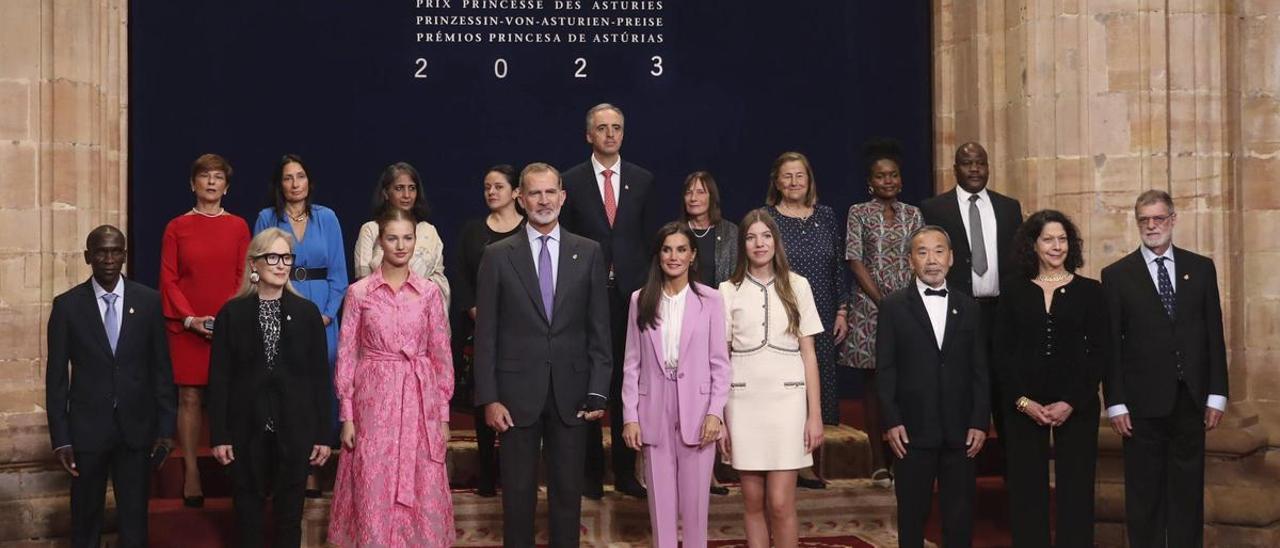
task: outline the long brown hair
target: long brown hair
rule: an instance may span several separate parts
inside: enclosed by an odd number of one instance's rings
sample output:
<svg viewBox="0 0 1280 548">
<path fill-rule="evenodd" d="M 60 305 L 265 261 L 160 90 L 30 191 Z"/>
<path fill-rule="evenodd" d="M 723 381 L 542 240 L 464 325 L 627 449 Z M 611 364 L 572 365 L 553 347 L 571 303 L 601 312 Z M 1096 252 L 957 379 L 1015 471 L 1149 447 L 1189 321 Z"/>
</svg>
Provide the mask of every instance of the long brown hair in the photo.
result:
<svg viewBox="0 0 1280 548">
<path fill-rule="evenodd" d="M 787 333 L 799 338 L 799 313 L 797 301 L 790 282 L 791 269 L 783 246 L 781 234 L 775 221 L 765 208 L 750 210 L 742 220 L 738 234 L 738 256 L 734 271 L 728 280 L 736 286 L 741 286 L 747 274 L 748 268 L 748 252 L 746 248 L 746 237 L 752 225 L 760 222 L 772 233 L 775 252 L 771 262 L 773 270 L 776 291 L 786 313 L 788 321 Z"/>
<path fill-rule="evenodd" d="M 661 251 L 667 237 L 676 234 L 684 235 L 694 255 L 694 259 L 690 263 L 687 275 L 691 292 L 701 297 L 695 280 L 699 279 L 697 268 L 697 257 L 696 238 L 685 222 L 669 222 L 661 227 L 656 233 L 647 280 L 640 290 L 637 302 L 637 327 L 642 330 L 656 328 L 658 324 L 658 310 L 666 274 L 661 267 Z"/>
<path fill-rule="evenodd" d="M 690 219 L 684 201 L 684 195 L 690 191 L 695 183 L 701 182 L 708 195 L 708 209 L 707 213 L 709 224 L 713 226 L 719 224 L 723 218 L 720 205 L 720 194 L 717 183 L 711 173 L 700 169 L 688 175 L 684 183 L 681 199 L 681 221 L 688 223 Z"/>
</svg>

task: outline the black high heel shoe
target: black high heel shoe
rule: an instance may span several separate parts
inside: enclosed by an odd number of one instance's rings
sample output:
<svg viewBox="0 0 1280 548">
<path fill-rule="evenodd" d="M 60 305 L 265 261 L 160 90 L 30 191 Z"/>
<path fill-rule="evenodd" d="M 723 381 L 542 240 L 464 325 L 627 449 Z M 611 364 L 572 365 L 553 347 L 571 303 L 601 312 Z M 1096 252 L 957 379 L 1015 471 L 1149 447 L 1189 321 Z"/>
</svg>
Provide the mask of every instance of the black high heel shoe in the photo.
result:
<svg viewBox="0 0 1280 548">
<path fill-rule="evenodd" d="M 201 495 L 195 496 L 183 496 L 183 506 L 190 508 L 202 508 L 204 505 L 205 496 Z"/>
</svg>

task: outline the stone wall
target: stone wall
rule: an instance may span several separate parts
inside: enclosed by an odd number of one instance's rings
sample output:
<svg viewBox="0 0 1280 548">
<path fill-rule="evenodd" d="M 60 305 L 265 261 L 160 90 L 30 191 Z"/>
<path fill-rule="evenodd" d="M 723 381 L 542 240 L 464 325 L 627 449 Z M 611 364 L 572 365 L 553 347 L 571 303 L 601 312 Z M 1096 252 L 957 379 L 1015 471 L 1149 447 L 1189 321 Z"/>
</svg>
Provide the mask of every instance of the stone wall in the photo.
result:
<svg viewBox="0 0 1280 548">
<path fill-rule="evenodd" d="M 46 536 L 66 530 L 66 495 L 69 484 L 63 471 L 53 469 L 44 412 L 45 325 L 51 297 L 88 278 L 89 270 L 83 259 L 84 235 L 103 222 L 123 227 L 126 221 L 127 65 L 126 0 L 4 0 L 0 5 L 0 541 Z"/>
<path fill-rule="evenodd" d="M 1273 0 L 1006 0 L 933 0 L 934 22 L 935 186 L 940 192 L 955 185 L 951 170 L 956 144 L 972 140 L 985 144 L 991 156 L 991 188 L 1020 198 L 1027 213 L 1048 207 L 1065 211 L 1080 225 L 1085 243 L 1085 274 L 1096 278 L 1101 268 L 1135 249 L 1140 241 L 1133 219 L 1133 200 L 1144 189 L 1161 188 L 1173 194 L 1179 214 L 1174 243 L 1212 257 L 1218 266 L 1229 348 L 1231 403 L 1224 427 L 1209 437 L 1210 453 L 1230 445 L 1228 438 L 1260 435 L 1263 448 L 1235 460 L 1254 462 L 1240 471 L 1270 482 L 1280 477 L 1280 344 L 1280 124 L 1280 2 Z"/>
</svg>

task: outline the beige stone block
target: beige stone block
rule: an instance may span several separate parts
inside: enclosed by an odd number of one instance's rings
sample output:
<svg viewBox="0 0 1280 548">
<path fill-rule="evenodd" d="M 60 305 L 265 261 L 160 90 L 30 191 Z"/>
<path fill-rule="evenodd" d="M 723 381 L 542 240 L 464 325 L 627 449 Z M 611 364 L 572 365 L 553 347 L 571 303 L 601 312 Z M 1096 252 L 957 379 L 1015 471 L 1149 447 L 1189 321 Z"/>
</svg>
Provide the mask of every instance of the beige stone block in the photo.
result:
<svg viewBox="0 0 1280 548">
<path fill-rule="evenodd" d="M 1245 355 L 1249 367 L 1247 375 L 1247 392 L 1250 400 L 1261 402 L 1280 402 L 1280 367 L 1276 367 L 1274 364 L 1280 363 L 1280 352 L 1268 350 L 1246 350 Z M 1269 367 L 1256 365 L 1264 363 L 1272 365 Z"/>
<path fill-rule="evenodd" d="M 1274 95 L 1260 95 L 1242 97 L 1241 104 L 1242 115 L 1241 120 L 1241 130 L 1242 138 L 1245 142 L 1260 141 L 1268 141 L 1273 142 L 1280 141 L 1280 100 Z"/>
<path fill-rule="evenodd" d="M 19 360 L 40 358 L 42 353 L 44 341 L 43 325 L 45 320 L 41 312 L 38 292 L 28 292 L 24 295 L 3 295 L 4 300 L 10 303 L 19 302 L 0 309 L 0 368 L 5 368 Z M 29 368 L 31 364 L 13 366 L 20 369 Z M 17 380 L 11 376 L 8 380 Z"/>
<path fill-rule="evenodd" d="M 99 136 L 98 126 L 101 101 L 98 89 L 92 85 L 63 79 L 53 81 L 49 84 L 52 88 L 52 135 L 50 139 L 51 143 L 97 144 Z"/>
<path fill-rule="evenodd" d="M 1132 90 L 1142 89 L 1143 50 L 1139 35 L 1143 30 L 1140 17 L 1132 12 L 1115 12 L 1105 17 L 1106 37 L 1107 90 L 1111 91 Z"/>
<path fill-rule="evenodd" d="M 1280 38 L 1280 19 L 1271 18 L 1248 18 L 1241 21 L 1240 26 L 1242 37 L 1242 49 L 1248 59 L 1244 61 L 1244 70 L 1240 70 L 1242 90 L 1249 95 L 1264 93 L 1274 93 L 1280 89 Z"/>
<path fill-rule="evenodd" d="M 57 30 L 56 39 L 52 41 L 53 69 L 53 78 L 70 80 L 78 82 L 94 82 L 96 77 L 95 70 L 100 66 L 99 53 L 106 42 L 101 39 L 105 21 L 98 20 L 102 11 L 99 0 L 53 0 L 52 5 L 52 28 Z"/>
<path fill-rule="evenodd" d="M 1196 49 L 1203 49 L 1204 45 L 1195 34 L 1196 24 L 1194 13 L 1170 13 L 1167 20 L 1170 30 L 1169 34 L 1171 38 L 1167 44 L 1170 59 L 1203 62 Z M 1189 90 L 1197 88 L 1196 74 L 1196 62 L 1175 62 L 1168 65 L 1170 89 L 1179 90 Z"/>
<path fill-rule="evenodd" d="M 8 80 L 0 80 L 0 139 L 7 140 L 25 140 L 30 138 L 30 130 L 33 118 L 32 113 L 33 107 L 31 99 L 31 85 L 24 81 Z"/>
<path fill-rule="evenodd" d="M 1263 260 L 1252 260 L 1246 255 L 1244 270 L 1245 285 L 1252 298 L 1247 299 L 1244 306 L 1245 314 L 1245 331 L 1243 341 L 1246 347 L 1251 350 L 1280 350 L 1280 337 L 1276 337 L 1280 330 L 1280 294 L 1275 287 L 1280 284 L 1275 273 L 1280 267 L 1280 253 L 1266 252 Z M 1273 366 L 1280 372 L 1280 362 Z"/>
<path fill-rule="evenodd" d="M 1252 210 L 1242 213 L 1242 219 L 1243 227 L 1242 231 L 1243 241 L 1242 251 L 1246 253 L 1261 252 L 1280 252 L 1280 210 Z M 1277 272 L 1280 272 L 1280 264 L 1277 264 Z"/>
<path fill-rule="evenodd" d="M 50 214 L 52 223 L 52 245 L 55 250 L 84 250 L 84 237 L 91 228 L 80 221 L 80 211 L 69 209 L 53 209 Z"/>
<path fill-rule="evenodd" d="M 1246 209 L 1280 209 L 1280 157 L 1262 158 L 1249 157 L 1242 160 L 1243 172 L 1241 183 L 1243 194 L 1243 201 Z"/>
<path fill-rule="evenodd" d="M 1097 188 L 1101 190 L 1125 192 L 1132 192 L 1135 197 L 1140 193 L 1138 189 L 1142 187 L 1141 166 L 1141 160 L 1137 157 L 1130 155 L 1115 155 L 1097 154 L 1090 159 L 1096 174 Z"/>
<path fill-rule="evenodd" d="M 36 172 L 37 166 L 35 146 L 28 142 L 4 141 L 0 143 L 0 204 L 7 208 L 25 208 L 36 207 L 38 182 Z"/>
<path fill-rule="evenodd" d="M 42 32 L 41 17 L 41 2 L 37 0 L 5 0 L 3 7 L 3 17 L 0 17 L 0 78 L 8 78 L 26 80 L 33 80 L 39 78 L 40 56 L 40 44 Z"/>
<path fill-rule="evenodd" d="M 40 250 L 40 241 L 36 238 L 14 237 L 10 235 L 31 234 L 31 227 L 38 226 L 39 210 L 33 208 L 25 209 L 10 209 L 0 208 L 0 233 L 7 236 L 0 240 L 0 252 L 32 252 Z"/>
<path fill-rule="evenodd" d="M 1273 0 L 1243 0 L 1239 2 L 1239 13 L 1244 16 L 1254 17 L 1267 16 L 1280 18 L 1280 4 Z"/>
<path fill-rule="evenodd" d="M 88 199 L 90 195 L 108 186 L 101 178 L 101 152 L 97 147 L 66 145 L 53 145 L 48 149 L 52 158 L 52 172 L 53 202 L 80 207 L 90 206 Z"/>
<path fill-rule="evenodd" d="M 1132 136 L 1137 131 L 1132 126 L 1133 122 L 1130 117 L 1129 97 L 1124 94 L 1111 93 L 1094 96 L 1090 102 L 1088 111 L 1089 121 L 1090 151 L 1095 154 L 1127 154 L 1133 149 Z M 1075 138 L 1079 138 L 1078 133 Z"/>
</svg>

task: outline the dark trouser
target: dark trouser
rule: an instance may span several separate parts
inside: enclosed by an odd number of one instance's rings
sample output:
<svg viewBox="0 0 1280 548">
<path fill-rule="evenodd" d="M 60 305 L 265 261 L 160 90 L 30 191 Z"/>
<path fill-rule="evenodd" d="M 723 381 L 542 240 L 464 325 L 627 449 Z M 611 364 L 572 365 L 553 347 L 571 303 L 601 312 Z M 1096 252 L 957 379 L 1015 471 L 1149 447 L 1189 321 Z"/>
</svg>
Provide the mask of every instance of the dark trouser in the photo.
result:
<svg viewBox="0 0 1280 548">
<path fill-rule="evenodd" d="M 271 494 L 274 525 L 274 548 L 301 546 L 301 523 L 306 475 L 310 469 L 307 461 L 310 454 L 291 455 L 282 447 L 276 434 L 264 432 L 249 443 L 233 447 L 235 459 L 230 466 L 234 483 L 233 504 L 242 547 L 257 547 L 265 545 L 264 527 L 266 495 Z"/>
<path fill-rule="evenodd" d="M 110 477 L 114 488 L 117 511 L 117 529 L 120 547 L 142 547 L 148 545 L 148 518 L 149 448 L 132 449 L 124 443 L 117 427 L 114 444 L 109 450 L 88 452 L 73 451 L 79 477 L 73 477 L 71 485 L 72 546 L 78 548 L 95 548 L 99 547 L 104 518 L 104 508 L 107 478 Z"/>
<path fill-rule="evenodd" d="M 996 374 L 989 374 L 992 421 L 997 434 L 998 444 L 1004 445 L 1005 437 L 1004 424 L 1006 411 L 1003 406 L 1005 400 Z M 991 338 L 995 322 L 998 298 L 994 297 L 975 298 L 979 305 L 981 321 L 986 340 L 980 342 L 986 345 L 989 357 L 994 358 L 998 350 L 991 348 Z"/>
<path fill-rule="evenodd" d="M 906 454 L 895 466 L 895 492 L 898 503 L 898 521 L 899 545 L 904 548 L 918 548 L 924 546 L 924 530 L 930 513 L 934 481 L 938 483 L 942 521 L 943 547 L 948 548 L 963 548 L 971 546 L 973 526 L 973 509 L 976 489 L 974 460 L 966 456 L 964 448 L 919 449 L 909 447 Z"/>
<path fill-rule="evenodd" d="M 622 380 L 622 367 L 625 354 L 626 323 L 629 310 L 629 295 L 624 296 L 618 288 L 611 285 L 608 290 L 610 310 L 610 327 L 613 367 L 611 378 L 609 400 L 609 414 L 611 430 L 611 459 L 615 486 L 635 481 L 636 452 L 626 446 L 622 436 L 623 417 L 621 392 Z M 586 446 L 587 450 L 585 474 L 587 491 L 598 491 L 603 483 L 604 467 L 602 421 L 588 422 Z"/>
<path fill-rule="evenodd" d="M 485 421 L 484 407 L 476 407 L 475 412 L 475 429 L 478 448 L 477 481 L 479 489 L 494 489 L 497 484 L 496 480 L 498 467 L 495 448 L 497 433 Z"/>
<path fill-rule="evenodd" d="M 1123 440 L 1126 524 L 1130 547 L 1166 546 L 1171 547 L 1197 547 L 1203 544 L 1203 501 L 1205 434 L 1203 421 L 1204 403 L 1193 400 L 1185 385 L 1180 382 L 1174 408 L 1168 416 L 1155 418 L 1131 417 L 1132 437 Z"/>
<path fill-rule="evenodd" d="M 837 370 L 834 338 L 830 332 L 823 332 L 814 337 L 816 355 L 818 364 L 821 418 L 824 425 L 838 425 L 840 420 L 838 370 Z"/>
<path fill-rule="evenodd" d="M 539 451 L 547 465 L 548 515 L 550 527 L 550 547 L 577 547 L 579 543 L 582 483 L 581 469 L 584 463 L 585 446 L 584 425 L 571 426 L 564 424 L 557 411 L 553 390 L 549 387 L 544 408 L 536 421 L 528 426 L 511 428 L 500 435 L 501 447 L 499 458 L 503 483 L 502 495 L 504 547 L 532 548 L 534 544 L 534 517 L 537 503 Z"/>
<path fill-rule="evenodd" d="M 1050 494 L 1049 490 L 1050 428 L 1037 425 L 1031 418 L 1023 414 L 1010 414 L 1005 424 L 1009 437 L 1007 447 L 1007 476 L 1013 545 L 1022 548 L 1051 547 L 1092 547 L 1094 535 L 1094 486 L 1097 451 L 1099 403 L 1095 398 L 1084 409 L 1075 409 L 1063 425 L 1052 429 L 1056 498 L 1056 542 L 1050 543 Z"/>
<path fill-rule="evenodd" d="M 884 430 L 880 413 L 880 407 L 876 369 L 861 369 L 864 381 L 864 414 L 867 433 L 872 456 L 872 470 L 887 469 L 893 461 L 893 455 L 883 438 Z"/>
</svg>

